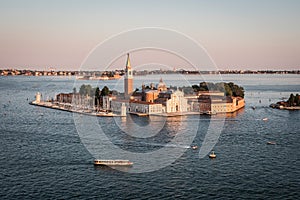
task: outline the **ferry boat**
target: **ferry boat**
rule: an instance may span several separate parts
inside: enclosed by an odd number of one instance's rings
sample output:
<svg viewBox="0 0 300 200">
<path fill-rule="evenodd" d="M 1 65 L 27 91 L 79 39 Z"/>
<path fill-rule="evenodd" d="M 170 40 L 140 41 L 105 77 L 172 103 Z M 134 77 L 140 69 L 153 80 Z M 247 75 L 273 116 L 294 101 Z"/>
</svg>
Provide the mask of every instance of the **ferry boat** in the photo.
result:
<svg viewBox="0 0 300 200">
<path fill-rule="evenodd" d="M 99 166 L 97 165 L 113 166 L 132 166 L 133 164 L 133 162 L 131 162 L 128 160 L 105 160 L 95 159 L 94 161 L 94 165 Z"/>
</svg>

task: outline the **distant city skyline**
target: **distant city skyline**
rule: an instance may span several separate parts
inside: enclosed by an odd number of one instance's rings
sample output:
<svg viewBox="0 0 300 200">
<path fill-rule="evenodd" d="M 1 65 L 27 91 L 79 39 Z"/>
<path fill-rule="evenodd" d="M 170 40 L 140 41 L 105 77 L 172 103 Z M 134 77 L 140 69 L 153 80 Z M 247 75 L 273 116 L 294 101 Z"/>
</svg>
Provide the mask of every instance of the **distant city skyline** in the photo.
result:
<svg viewBox="0 0 300 200">
<path fill-rule="evenodd" d="M 12 68 L 23 69 L 49 70 L 50 67 L 59 70 L 79 70 L 81 64 L 93 48 L 111 36 L 127 30 L 145 27 L 159 27 L 178 31 L 192 38 L 205 48 L 220 70 L 230 69 L 235 70 L 298 70 L 300 66 L 300 22 L 300 1 L 295 0 L 279 1 L 275 0 L 251 1 L 239 1 L 235 0 L 223 1 L 173 1 L 169 0 L 163 1 L 123 1 L 119 0 L 105 1 L 88 0 L 42 1 L 0 0 L 0 69 Z M 136 63 L 142 66 L 144 57 L 133 55 L 132 64 L 133 70 Z M 124 61 L 122 57 L 119 62 L 115 62 L 115 68 L 124 68 Z M 183 64 L 175 61 L 171 67 L 179 68 Z M 151 59 L 147 58 L 147 62 L 151 63 Z"/>
</svg>

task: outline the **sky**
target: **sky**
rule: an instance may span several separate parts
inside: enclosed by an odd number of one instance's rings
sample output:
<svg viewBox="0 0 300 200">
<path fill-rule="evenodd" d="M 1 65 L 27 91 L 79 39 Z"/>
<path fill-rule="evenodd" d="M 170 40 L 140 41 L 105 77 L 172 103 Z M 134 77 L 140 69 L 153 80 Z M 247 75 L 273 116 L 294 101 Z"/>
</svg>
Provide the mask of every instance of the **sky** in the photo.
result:
<svg viewBox="0 0 300 200">
<path fill-rule="evenodd" d="M 140 0 L 49 0 L 0 0 L 0 68 L 34 69 L 45 70 L 49 69 L 64 70 L 78 70 L 82 64 L 96 47 L 113 36 L 129 30 L 147 27 L 155 27 L 177 31 L 193 39 L 204 48 L 219 69 L 229 69 L 252 70 L 262 69 L 285 70 L 300 70 L 300 0 L 255 0 L 251 1 L 233 0 L 222 1 L 212 0 L 187 0 L 183 1 L 169 0 L 152 1 Z M 137 60 L 144 58 L 135 56 L 136 63 L 143 63 Z M 173 63 L 175 68 L 183 63 Z M 113 44 L 112 48 L 119 48 L 118 44 Z"/>
</svg>

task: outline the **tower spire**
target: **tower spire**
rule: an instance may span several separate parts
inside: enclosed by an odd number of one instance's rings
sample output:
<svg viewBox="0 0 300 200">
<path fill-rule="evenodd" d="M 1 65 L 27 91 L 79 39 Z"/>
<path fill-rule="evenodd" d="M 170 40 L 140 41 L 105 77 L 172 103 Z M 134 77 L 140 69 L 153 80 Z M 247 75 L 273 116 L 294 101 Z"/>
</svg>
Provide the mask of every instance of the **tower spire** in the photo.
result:
<svg viewBox="0 0 300 200">
<path fill-rule="evenodd" d="M 126 69 L 131 69 L 131 66 L 130 62 L 129 53 L 127 53 L 127 60 L 126 65 Z"/>
<path fill-rule="evenodd" d="M 131 66 L 130 62 L 129 53 L 127 53 L 127 58 L 125 71 L 124 84 L 124 94 L 126 99 L 129 99 L 133 91 L 133 75 Z"/>
</svg>

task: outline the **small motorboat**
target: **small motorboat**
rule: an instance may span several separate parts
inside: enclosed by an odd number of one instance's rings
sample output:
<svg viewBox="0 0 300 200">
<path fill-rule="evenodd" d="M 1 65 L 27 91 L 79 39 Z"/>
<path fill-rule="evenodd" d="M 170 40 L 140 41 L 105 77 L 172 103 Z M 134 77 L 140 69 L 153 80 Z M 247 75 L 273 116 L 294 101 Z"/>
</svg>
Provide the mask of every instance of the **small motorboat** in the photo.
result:
<svg viewBox="0 0 300 200">
<path fill-rule="evenodd" d="M 270 145 L 276 145 L 276 142 L 274 141 L 268 141 L 267 144 Z"/>
<path fill-rule="evenodd" d="M 210 155 L 209 153 L 209 158 L 216 158 L 216 153 L 215 155 L 214 151 L 211 151 Z"/>
<path fill-rule="evenodd" d="M 255 110 L 257 108 L 254 106 L 252 106 L 252 109 Z"/>
<path fill-rule="evenodd" d="M 268 118 L 264 118 L 261 120 L 266 121 L 268 120 Z"/>
<path fill-rule="evenodd" d="M 197 145 L 193 145 L 190 147 L 194 150 L 198 149 L 198 146 Z"/>
</svg>

